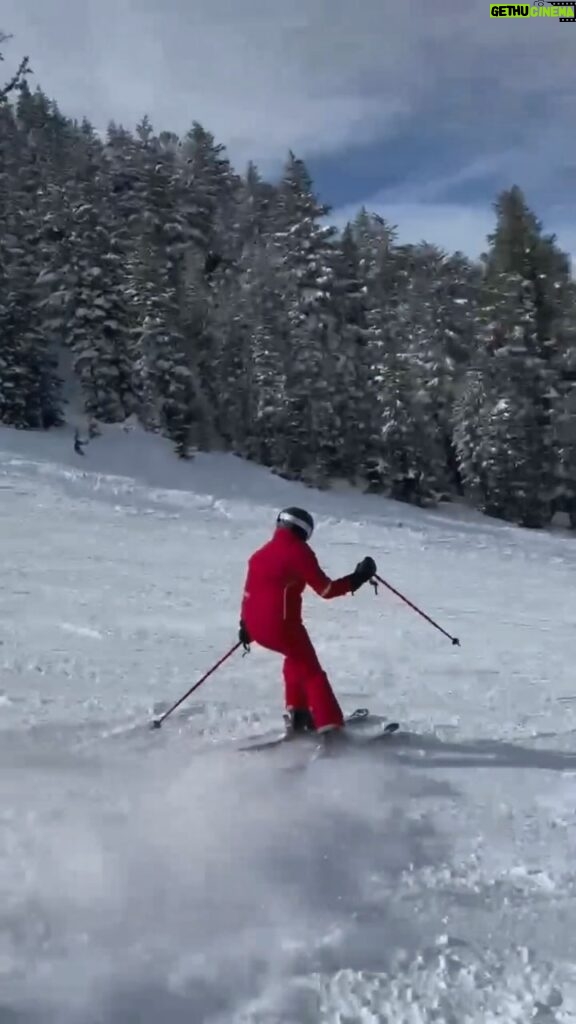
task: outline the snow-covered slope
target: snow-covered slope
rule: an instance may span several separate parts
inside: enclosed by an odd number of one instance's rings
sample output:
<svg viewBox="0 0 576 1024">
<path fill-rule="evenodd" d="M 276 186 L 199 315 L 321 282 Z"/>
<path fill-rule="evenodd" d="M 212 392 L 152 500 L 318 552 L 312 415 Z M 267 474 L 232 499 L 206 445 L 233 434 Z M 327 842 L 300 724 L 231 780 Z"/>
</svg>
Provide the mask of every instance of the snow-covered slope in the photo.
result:
<svg viewBox="0 0 576 1024">
<path fill-rule="evenodd" d="M 40 436 L 0 430 L 0 1020 L 16 1024 L 337 1024 L 478 1024 L 576 1021 L 576 882 L 575 878 L 576 658 L 575 544 L 570 537 L 528 533 L 463 513 L 421 512 L 375 498 L 309 491 L 226 455 L 200 456 L 187 466 L 177 462 L 163 440 L 110 428 L 79 457 L 66 430 Z M 327 572 L 342 574 L 371 552 L 383 575 L 462 639 L 456 649 L 387 592 L 323 603 L 312 596 L 306 602 L 311 632 L 346 710 L 361 705 L 402 720 L 400 740 L 293 773 L 294 748 L 242 756 L 232 740 L 277 723 L 282 710 L 279 663 L 266 651 L 232 659 L 157 733 L 147 728 L 156 706 L 170 704 L 234 643 L 246 558 L 268 535 L 279 506 L 304 503 L 319 519 L 314 545 Z"/>
</svg>

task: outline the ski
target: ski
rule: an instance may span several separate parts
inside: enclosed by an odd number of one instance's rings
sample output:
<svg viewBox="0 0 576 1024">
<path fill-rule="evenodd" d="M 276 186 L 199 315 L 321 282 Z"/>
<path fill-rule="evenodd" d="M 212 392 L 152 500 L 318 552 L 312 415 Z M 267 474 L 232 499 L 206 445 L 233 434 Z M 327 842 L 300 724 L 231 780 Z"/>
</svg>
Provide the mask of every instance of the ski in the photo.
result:
<svg viewBox="0 0 576 1024">
<path fill-rule="evenodd" d="M 373 715 L 365 708 L 360 708 L 345 717 L 346 737 L 352 743 L 366 743 L 395 733 L 400 727 L 398 722 L 389 721 L 381 716 Z M 319 734 L 312 731 L 294 735 L 285 731 L 270 730 L 272 731 L 249 738 L 237 749 L 244 752 L 264 749 L 279 746 L 286 743 L 298 743 L 305 741 L 319 743 Z"/>
</svg>

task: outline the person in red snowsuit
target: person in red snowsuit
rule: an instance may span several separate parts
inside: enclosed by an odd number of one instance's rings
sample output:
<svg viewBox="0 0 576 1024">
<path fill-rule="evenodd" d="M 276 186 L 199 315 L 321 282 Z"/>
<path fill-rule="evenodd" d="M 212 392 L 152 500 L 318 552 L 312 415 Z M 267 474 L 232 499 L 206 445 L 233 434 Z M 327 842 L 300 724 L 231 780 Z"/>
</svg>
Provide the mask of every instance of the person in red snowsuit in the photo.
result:
<svg viewBox="0 0 576 1024">
<path fill-rule="evenodd" d="M 376 566 L 372 558 L 366 556 L 349 576 L 332 580 L 323 572 L 313 551 L 308 545 L 314 526 L 313 518 L 304 509 L 290 508 L 282 511 L 277 517 L 277 527 L 271 540 L 253 554 L 249 561 L 242 603 L 239 637 L 246 647 L 252 642 L 284 655 L 285 702 L 289 729 L 294 732 L 313 730 L 325 732 L 341 728 L 344 723 L 342 711 L 302 620 L 302 594 L 307 585 L 325 600 L 353 593 L 376 574 Z"/>
</svg>

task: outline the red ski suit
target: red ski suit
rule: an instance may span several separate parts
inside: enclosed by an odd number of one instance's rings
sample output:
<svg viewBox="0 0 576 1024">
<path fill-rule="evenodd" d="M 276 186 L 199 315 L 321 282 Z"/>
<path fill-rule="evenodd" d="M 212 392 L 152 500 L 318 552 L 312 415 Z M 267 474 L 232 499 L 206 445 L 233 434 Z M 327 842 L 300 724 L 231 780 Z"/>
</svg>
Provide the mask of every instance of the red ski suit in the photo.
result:
<svg viewBox="0 0 576 1024">
<path fill-rule="evenodd" d="M 270 541 L 254 553 L 249 561 L 242 604 L 241 616 L 251 640 L 268 649 L 284 655 L 285 704 L 287 709 L 309 709 L 317 730 L 341 726 L 344 722 L 342 712 L 328 679 L 319 662 L 316 652 L 302 621 L 302 595 L 306 585 L 312 587 L 317 594 L 326 599 L 334 598 L 351 592 L 351 576 L 332 581 L 323 572 L 314 553 L 307 543 L 288 529 L 278 528 Z"/>
</svg>

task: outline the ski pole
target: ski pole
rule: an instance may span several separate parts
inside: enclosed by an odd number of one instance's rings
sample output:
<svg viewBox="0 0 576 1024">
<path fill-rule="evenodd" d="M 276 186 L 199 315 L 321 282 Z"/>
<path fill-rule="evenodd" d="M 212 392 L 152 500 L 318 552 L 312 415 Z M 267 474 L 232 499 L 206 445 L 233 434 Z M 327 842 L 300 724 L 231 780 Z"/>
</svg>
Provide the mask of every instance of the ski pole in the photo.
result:
<svg viewBox="0 0 576 1024">
<path fill-rule="evenodd" d="M 197 689 L 243 644 L 239 641 L 196 683 L 167 711 L 161 717 L 154 720 L 151 724 L 151 729 L 159 729 L 165 720 Z"/>
<path fill-rule="evenodd" d="M 430 617 L 391 585 L 378 575 L 375 575 L 374 580 L 383 585 L 398 597 L 413 610 L 438 630 L 452 642 L 452 645 L 460 646 L 460 642 L 458 638 L 452 636 Z M 376 591 L 377 591 L 377 583 L 372 583 Z"/>
</svg>

